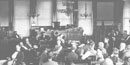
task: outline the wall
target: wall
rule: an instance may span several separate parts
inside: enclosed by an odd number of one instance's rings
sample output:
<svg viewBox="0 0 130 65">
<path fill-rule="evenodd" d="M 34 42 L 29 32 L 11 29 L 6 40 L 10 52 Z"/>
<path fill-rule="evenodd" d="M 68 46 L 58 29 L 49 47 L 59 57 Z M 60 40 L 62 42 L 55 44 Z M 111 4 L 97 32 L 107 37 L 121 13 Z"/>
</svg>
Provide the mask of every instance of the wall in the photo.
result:
<svg viewBox="0 0 130 65">
<path fill-rule="evenodd" d="M 0 1 L 0 26 L 9 26 L 9 2 L 7 1 Z"/>
<path fill-rule="evenodd" d="M 98 2 L 97 5 L 97 20 L 113 20 L 114 16 L 114 3 L 112 2 Z"/>
</svg>

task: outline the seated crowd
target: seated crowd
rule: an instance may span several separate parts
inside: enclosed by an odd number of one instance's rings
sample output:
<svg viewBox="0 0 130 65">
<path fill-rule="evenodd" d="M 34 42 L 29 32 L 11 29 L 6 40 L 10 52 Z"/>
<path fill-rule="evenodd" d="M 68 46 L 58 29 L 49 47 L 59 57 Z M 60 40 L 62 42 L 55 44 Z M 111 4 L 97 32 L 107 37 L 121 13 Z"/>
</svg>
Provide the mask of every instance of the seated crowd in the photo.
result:
<svg viewBox="0 0 130 65">
<path fill-rule="evenodd" d="M 97 65 L 95 64 L 104 65 L 116 65 L 120 64 L 125 65 L 129 65 L 130 63 L 130 44 L 127 43 L 125 39 L 120 38 L 120 40 L 122 41 L 118 42 L 119 47 L 114 44 L 117 40 L 116 35 L 114 39 L 113 37 L 115 36 L 106 36 L 104 39 L 104 41 L 99 41 L 101 42 L 96 43 L 91 39 L 87 39 L 84 41 L 78 40 L 66 40 L 64 35 L 63 34 L 56 31 L 51 31 L 51 33 L 50 35 L 46 34 L 46 32 L 41 31 L 40 33 L 35 35 L 34 32 L 31 36 L 27 37 L 20 37 L 15 31 L 15 34 L 10 37 L 5 37 L 0 41 L 2 45 L 3 40 L 8 46 L 4 48 L 6 49 L 0 50 L 3 53 L 0 53 L 1 55 L 1 61 L 5 59 L 5 60 L 3 63 L 3 65 L 71 65 L 80 64 L 84 63 L 88 65 Z M 1 49 L 5 47 L 3 46 L 4 47 L 0 47 Z M 6 40 L 7 42 L 5 42 Z M 110 51 L 111 50 L 113 51 Z"/>
</svg>

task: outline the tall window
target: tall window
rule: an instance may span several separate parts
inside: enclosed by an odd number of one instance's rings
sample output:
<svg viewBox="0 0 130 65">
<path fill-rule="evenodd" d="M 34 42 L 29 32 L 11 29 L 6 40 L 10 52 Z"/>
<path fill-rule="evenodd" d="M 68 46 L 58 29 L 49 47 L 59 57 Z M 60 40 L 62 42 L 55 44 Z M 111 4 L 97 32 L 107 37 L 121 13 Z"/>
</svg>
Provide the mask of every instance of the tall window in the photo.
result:
<svg viewBox="0 0 130 65">
<path fill-rule="evenodd" d="M 78 2 L 78 6 L 79 10 L 78 8 L 79 14 L 79 21 L 78 26 L 83 28 L 84 30 L 84 34 L 88 35 L 92 35 L 93 33 L 93 18 L 92 14 L 93 16 L 92 9 L 92 2 L 88 1 L 80 1 Z M 87 16 L 86 17 L 86 15 L 87 15 Z"/>
<path fill-rule="evenodd" d="M 124 5 L 123 18 L 123 30 L 126 30 L 129 35 L 130 33 L 130 2 L 128 2 L 126 1 Z"/>
<path fill-rule="evenodd" d="M 29 8 L 30 10 L 29 5 L 29 0 L 14 0 L 14 30 L 18 32 L 17 33 L 21 35 L 22 36 L 28 36 L 29 34 L 29 26 L 30 28 L 29 24 L 30 26 L 29 21 Z"/>
<path fill-rule="evenodd" d="M 65 13 L 67 6 L 63 4 L 65 1 L 68 1 L 66 0 L 57 0 L 57 11 L 58 9 L 57 13 L 57 17 L 58 23 L 59 21 L 61 26 L 66 26 L 68 24 L 72 24 L 72 18 L 73 18 L 72 14 L 68 15 Z M 60 11 L 63 10 L 65 11 Z"/>
<path fill-rule="evenodd" d="M 38 20 L 38 26 L 51 26 L 52 18 L 51 19 L 52 15 L 52 1 L 50 0 L 37 0 L 37 11 L 39 15 Z"/>
</svg>

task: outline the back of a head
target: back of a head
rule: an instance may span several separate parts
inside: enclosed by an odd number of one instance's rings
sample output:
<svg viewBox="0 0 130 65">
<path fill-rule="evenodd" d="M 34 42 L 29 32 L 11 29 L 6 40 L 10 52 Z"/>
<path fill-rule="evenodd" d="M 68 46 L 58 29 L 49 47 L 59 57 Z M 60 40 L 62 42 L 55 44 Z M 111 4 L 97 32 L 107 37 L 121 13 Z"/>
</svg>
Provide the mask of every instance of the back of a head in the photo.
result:
<svg viewBox="0 0 130 65">
<path fill-rule="evenodd" d="M 21 48 L 20 45 L 16 45 L 16 51 L 20 51 Z"/>
<path fill-rule="evenodd" d="M 112 60 L 110 59 L 112 58 L 106 58 L 102 64 L 100 65 L 114 65 Z"/>
<path fill-rule="evenodd" d="M 127 46 L 127 50 L 130 50 L 130 44 L 128 45 Z"/>
<path fill-rule="evenodd" d="M 51 50 L 47 52 L 47 57 L 48 59 L 52 59 L 54 56 L 53 52 Z"/>
<path fill-rule="evenodd" d="M 98 44 L 99 48 L 104 48 L 104 43 L 103 42 L 99 42 Z"/>
<path fill-rule="evenodd" d="M 122 42 L 120 45 L 120 51 L 124 50 L 126 48 L 126 44 Z"/>
<path fill-rule="evenodd" d="M 76 42 L 72 42 L 71 45 L 71 50 L 76 50 L 77 49 L 77 45 Z"/>
</svg>

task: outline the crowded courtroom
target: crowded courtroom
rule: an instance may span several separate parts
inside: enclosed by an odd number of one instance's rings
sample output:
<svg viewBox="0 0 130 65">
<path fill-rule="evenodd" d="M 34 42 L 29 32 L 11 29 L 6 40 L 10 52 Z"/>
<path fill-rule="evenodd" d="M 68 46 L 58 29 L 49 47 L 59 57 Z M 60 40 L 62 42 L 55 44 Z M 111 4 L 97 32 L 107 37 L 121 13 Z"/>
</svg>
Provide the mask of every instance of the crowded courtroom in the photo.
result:
<svg viewBox="0 0 130 65">
<path fill-rule="evenodd" d="M 0 0 L 0 65 L 130 65 L 130 0 Z"/>
</svg>

